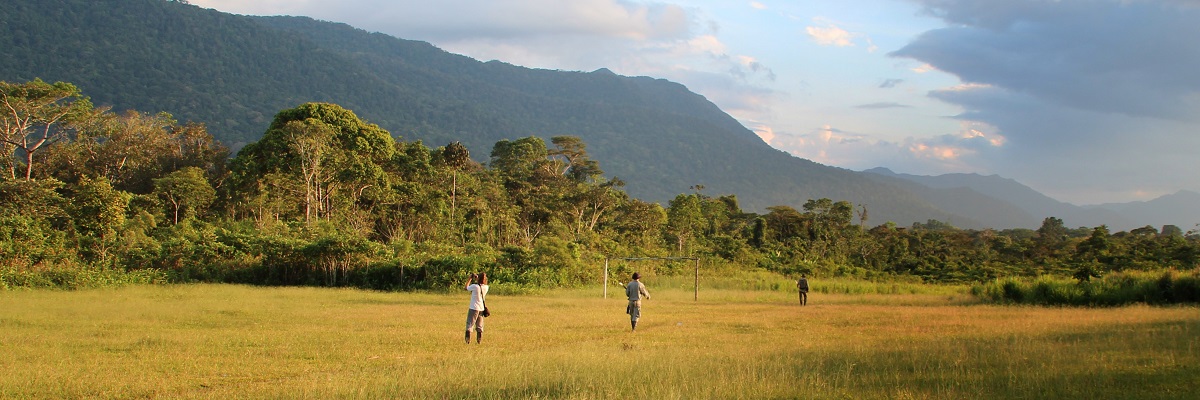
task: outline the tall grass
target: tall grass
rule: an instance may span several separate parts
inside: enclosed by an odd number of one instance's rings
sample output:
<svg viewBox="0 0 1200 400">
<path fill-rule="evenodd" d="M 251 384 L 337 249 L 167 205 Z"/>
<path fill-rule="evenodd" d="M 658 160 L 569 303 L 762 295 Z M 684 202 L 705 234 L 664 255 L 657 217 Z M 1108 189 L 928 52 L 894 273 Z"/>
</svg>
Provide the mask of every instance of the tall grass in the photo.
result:
<svg viewBox="0 0 1200 400">
<path fill-rule="evenodd" d="M 645 302 L 639 332 L 630 334 L 622 298 L 603 298 L 596 289 L 546 291 L 536 296 L 489 296 L 490 317 L 482 345 L 461 343 L 467 296 L 424 293 L 388 293 L 338 289 L 253 287 L 220 285 L 146 286 L 80 291 L 0 291 L 0 390 L 0 398 L 655 398 L 934 398 L 1181 398 L 1199 393 L 1200 315 L 1195 307 L 1134 307 L 1081 309 L 923 304 L 919 306 L 863 303 L 858 299 L 878 295 L 820 294 L 805 307 L 795 305 L 790 291 L 711 289 L 695 301 L 691 292 L 649 275 L 653 298 Z M 929 295 L 888 295 L 897 299 Z"/>
<path fill-rule="evenodd" d="M 975 285 L 971 289 L 972 294 L 986 301 L 1001 303 L 1020 304 L 1089 306 L 1114 306 L 1138 303 L 1153 304 L 1200 303 L 1200 269 L 1184 272 L 1172 270 L 1153 272 L 1138 271 L 1115 273 L 1099 278 L 1081 282 L 1072 279 L 1045 277 L 1029 280 L 1006 278 L 987 283 Z"/>
</svg>

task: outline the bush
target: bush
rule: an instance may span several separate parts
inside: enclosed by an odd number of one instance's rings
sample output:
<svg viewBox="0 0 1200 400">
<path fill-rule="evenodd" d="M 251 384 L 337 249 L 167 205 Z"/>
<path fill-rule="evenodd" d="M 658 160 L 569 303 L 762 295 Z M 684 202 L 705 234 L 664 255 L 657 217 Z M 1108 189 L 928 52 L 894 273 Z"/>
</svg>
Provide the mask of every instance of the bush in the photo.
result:
<svg viewBox="0 0 1200 400">
<path fill-rule="evenodd" d="M 22 216 L 0 216 L 0 265 L 18 269 L 35 268 L 46 265 L 58 265 L 64 263 L 73 263 L 75 259 L 75 252 L 70 250 L 72 246 L 68 246 L 66 236 L 62 231 L 52 228 L 48 221 Z"/>
<path fill-rule="evenodd" d="M 391 291 L 411 288 L 413 282 L 405 280 L 405 269 L 402 263 L 396 260 L 377 262 L 355 270 L 350 273 L 347 278 L 348 285 L 354 287 L 363 289 Z"/>
<path fill-rule="evenodd" d="M 428 260 L 419 268 L 414 271 L 414 278 L 421 289 L 444 290 L 450 290 L 456 286 L 464 283 L 470 273 L 478 272 L 482 269 L 475 257 L 452 255 Z"/>
<path fill-rule="evenodd" d="M 1007 278 L 973 286 L 970 292 L 985 301 L 1000 303 L 1088 306 L 1117 306 L 1138 303 L 1158 305 L 1188 303 L 1200 303 L 1200 270 L 1185 272 L 1168 270 L 1156 272 L 1129 272 L 1115 273 L 1087 281 L 1076 281 L 1043 277 L 1032 281 Z"/>
<path fill-rule="evenodd" d="M 154 269 L 148 269 L 129 271 L 106 268 L 57 268 L 32 271 L 28 270 L 19 270 L 12 268 L 0 268 L 0 289 L 10 290 L 17 289 L 62 289 L 71 290 L 113 287 L 140 284 L 163 284 L 167 282 L 167 274 L 160 270 Z"/>
</svg>

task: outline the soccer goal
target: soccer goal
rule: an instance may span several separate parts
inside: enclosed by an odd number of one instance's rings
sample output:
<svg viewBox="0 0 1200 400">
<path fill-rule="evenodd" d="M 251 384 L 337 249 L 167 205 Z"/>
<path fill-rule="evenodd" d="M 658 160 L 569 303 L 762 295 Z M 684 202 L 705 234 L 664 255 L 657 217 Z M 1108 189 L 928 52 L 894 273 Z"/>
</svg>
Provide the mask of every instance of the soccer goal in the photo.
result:
<svg viewBox="0 0 1200 400">
<path fill-rule="evenodd" d="M 630 257 L 626 258 L 613 258 L 610 260 L 633 261 L 660 260 L 669 261 L 694 260 L 694 301 L 698 301 L 698 274 L 700 263 L 699 258 L 691 257 Z M 604 293 L 604 298 L 607 298 L 609 275 L 609 264 L 610 258 L 605 258 L 603 287 Z"/>
</svg>

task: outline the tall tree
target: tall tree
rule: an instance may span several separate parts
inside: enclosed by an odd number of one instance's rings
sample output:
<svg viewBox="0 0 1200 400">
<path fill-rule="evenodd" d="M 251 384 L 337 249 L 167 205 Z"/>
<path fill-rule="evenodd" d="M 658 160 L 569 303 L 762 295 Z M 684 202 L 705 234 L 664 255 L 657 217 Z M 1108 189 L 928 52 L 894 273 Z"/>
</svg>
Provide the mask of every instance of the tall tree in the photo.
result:
<svg viewBox="0 0 1200 400">
<path fill-rule="evenodd" d="M 567 183 L 556 167 L 557 164 L 549 159 L 549 151 L 541 137 L 531 136 L 513 141 L 503 140 L 496 143 L 492 150 L 490 164 L 495 172 L 499 174 L 516 208 L 515 220 L 525 245 L 529 245 L 556 222 L 555 218 L 558 211 L 563 209 L 561 186 Z"/>
<path fill-rule="evenodd" d="M 307 103 L 279 112 L 261 140 L 245 146 L 231 162 L 231 178 L 235 183 L 233 190 L 245 198 L 285 196 L 284 202 L 292 205 L 296 216 L 303 216 L 310 190 L 316 193 L 317 210 L 325 218 L 339 212 L 347 218 L 346 222 L 357 223 L 353 216 L 359 212 L 360 201 L 369 190 L 384 191 L 388 189 L 385 167 L 395 153 L 395 141 L 387 131 L 360 119 L 351 111 L 334 104 L 322 103 Z M 279 174 L 304 182 L 307 172 L 313 180 L 314 188 L 301 188 L 296 192 L 262 192 L 265 178 L 272 174 Z"/>
<path fill-rule="evenodd" d="M 1102 225 L 1093 229 L 1092 234 L 1076 246 L 1076 251 L 1073 257 L 1076 265 L 1076 269 L 1073 276 L 1080 281 L 1088 281 L 1092 278 L 1101 276 L 1100 266 L 1109 261 L 1109 251 L 1112 246 L 1107 226 Z"/>
<path fill-rule="evenodd" d="M 109 249 L 114 243 L 118 229 L 124 224 L 127 207 L 131 197 L 128 193 L 114 189 L 106 178 L 91 179 L 85 177 L 73 187 L 68 212 L 73 221 L 77 232 L 81 234 L 81 244 L 91 255 L 94 260 L 107 259 Z"/>
<path fill-rule="evenodd" d="M 187 167 L 154 180 L 157 194 L 169 203 L 172 209 L 173 223 L 178 224 L 182 212 L 184 216 L 195 215 L 210 204 L 215 198 L 215 191 L 204 176 L 204 171 L 196 167 Z"/>
<path fill-rule="evenodd" d="M 17 165 L 13 158 L 22 157 L 24 165 L 23 178 L 30 181 L 33 175 L 35 154 L 65 137 L 72 125 L 91 115 L 94 109 L 89 99 L 83 96 L 76 86 L 65 82 L 47 83 L 38 79 L 25 83 L 19 84 L 0 81 L 0 108 L 3 113 L 0 117 L 0 156 L 4 156 L 8 165 L 10 178 L 17 179 Z"/>
<path fill-rule="evenodd" d="M 577 182 L 583 182 L 597 178 L 603 174 L 597 161 L 591 159 L 587 153 L 585 144 L 580 137 L 572 136 L 556 136 L 551 138 L 551 142 L 555 145 L 555 149 L 549 151 L 549 156 L 553 158 L 561 158 L 557 165 L 560 175 L 565 175 Z"/>
<path fill-rule="evenodd" d="M 684 253 L 685 245 L 699 233 L 701 233 L 706 225 L 703 213 L 701 195 L 697 193 L 689 195 L 681 194 L 670 202 L 667 212 L 667 231 L 675 240 L 677 255 L 690 255 Z"/>
<path fill-rule="evenodd" d="M 1042 224 L 1036 231 L 1036 236 L 1033 238 L 1034 248 L 1032 249 L 1034 258 L 1043 260 L 1054 256 L 1057 251 L 1067 242 L 1068 234 L 1068 230 L 1065 226 L 1063 220 L 1055 217 L 1048 217 L 1043 220 Z"/>
<path fill-rule="evenodd" d="M 452 227 L 456 233 L 458 232 L 457 213 L 458 177 L 459 171 L 466 167 L 471 161 L 468 148 L 460 142 L 456 141 L 447 145 L 441 152 L 441 158 L 447 167 L 451 168 L 451 210 L 450 215 Z"/>
<path fill-rule="evenodd" d="M 323 211 L 327 186 L 332 177 L 325 171 L 324 164 L 330 162 L 328 155 L 332 139 L 336 133 L 334 128 L 315 118 L 308 118 L 303 120 L 289 121 L 281 128 L 289 141 L 289 148 L 297 159 L 300 174 L 303 180 L 305 192 L 303 204 L 304 212 L 304 220 L 307 224 L 313 218 L 314 210 L 319 215 Z"/>
<path fill-rule="evenodd" d="M 668 220 L 667 213 L 660 204 L 631 199 L 615 209 L 615 215 L 609 227 L 621 241 L 645 254 L 652 254 L 657 249 L 661 248 L 662 231 Z"/>
<path fill-rule="evenodd" d="M 808 223 L 808 219 L 802 214 L 790 206 L 785 206 L 781 205 L 777 206 L 768 207 L 769 213 L 763 217 L 766 227 L 767 237 L 777 242 L 786 242 L 791 239 L 801 237 L 806 231 Z"/>
<path fill-rule="evenodd" d="M 214 140 L 203 125 L 191 123 L 181 126 L 169 113 L 147 114 L 131 110 L 123 114 L 100 113 L 77 129 L 73 138 L 46 151 L 47 174 L 69 183 L 78 181 L 83 176 L 108 178 L 115 188 L 137 194 L 148 194 L 154 190 L 153 179 L 188 166 L 200 168 L 215 177 L 221 176 L 228 150 Z"/>
</svg>

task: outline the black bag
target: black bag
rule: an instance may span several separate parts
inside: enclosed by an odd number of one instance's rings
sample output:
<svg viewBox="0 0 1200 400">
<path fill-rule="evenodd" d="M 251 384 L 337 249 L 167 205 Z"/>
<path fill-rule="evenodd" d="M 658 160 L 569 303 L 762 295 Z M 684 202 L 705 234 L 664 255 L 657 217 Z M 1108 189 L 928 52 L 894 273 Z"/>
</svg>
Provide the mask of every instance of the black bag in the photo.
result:
<svg viewBox="0 0 1200 400">
<path fill-rule="evenodd" d="M 483 295 L 483 300 L 484 308 L 480 313 L 481 316 L 486 318 L 490 316 L 490 311 L 486 305 L 486 296 L 481 294 L 482 297 Z"/>
</svg>

